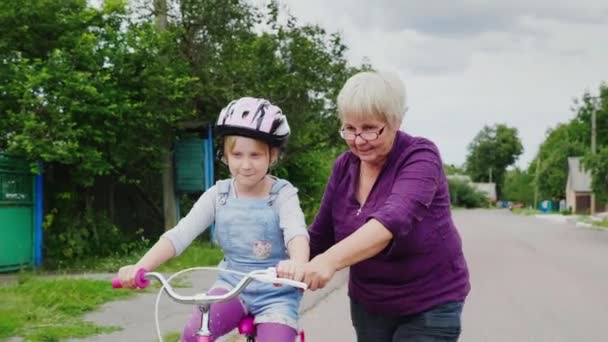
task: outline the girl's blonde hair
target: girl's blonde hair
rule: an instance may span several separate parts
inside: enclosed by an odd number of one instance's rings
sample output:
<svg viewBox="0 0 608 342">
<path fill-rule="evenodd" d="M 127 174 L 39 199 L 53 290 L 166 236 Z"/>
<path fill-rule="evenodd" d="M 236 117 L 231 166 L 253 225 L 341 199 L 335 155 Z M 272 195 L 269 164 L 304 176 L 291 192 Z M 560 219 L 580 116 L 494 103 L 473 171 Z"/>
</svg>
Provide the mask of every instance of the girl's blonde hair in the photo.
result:
<svg viewBox="0 0 608 342">
<path fill-rule="evenodd" d="M 337 101 L 338 115 L 343 122 L 345 118 L 366 119 L 372 118 L 383 121 L 394 127 L 399 127 L 407 110 L 405 85 L 397 74 L 389 72 L 366 71 L 358 73 L 348 79 L 342 88 L 338 96 Z"/>
</svg>

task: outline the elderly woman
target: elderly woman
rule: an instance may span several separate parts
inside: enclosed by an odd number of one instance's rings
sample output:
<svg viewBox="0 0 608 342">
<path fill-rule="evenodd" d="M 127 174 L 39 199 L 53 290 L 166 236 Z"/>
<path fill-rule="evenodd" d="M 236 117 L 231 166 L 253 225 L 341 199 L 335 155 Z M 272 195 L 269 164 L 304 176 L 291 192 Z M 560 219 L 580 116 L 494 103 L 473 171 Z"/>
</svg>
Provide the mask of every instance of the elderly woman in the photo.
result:
<svg viewBox="0 0 608 342">
<path fill-rule="evenodd" d="M 395 74 L 372 72 L 362 72 L 350 78 L 343 87 L 338 97 L 338 111 L 343 126 L 339 132 L 350 150 L 339 156 L 335 163 L 325 191 L 321 206 L 310 230 L 312 260 L 304 265 L 305 281 L 312 290 L 324 287 L 337 271 L 350 266 L 349 295 L 351 302 L 351 318 L 359 341 L 389 342 L 402 341 L 457 341 L 461 331 L 461 315 L 465 298 L 470 290 L 468 269 L 463 253 L 461 239 L 452 219 L 448 186 L 438 148 L 430 140 L 411 136 L 399 130 L 406 110 L 405 87 Z"/>
</svg>

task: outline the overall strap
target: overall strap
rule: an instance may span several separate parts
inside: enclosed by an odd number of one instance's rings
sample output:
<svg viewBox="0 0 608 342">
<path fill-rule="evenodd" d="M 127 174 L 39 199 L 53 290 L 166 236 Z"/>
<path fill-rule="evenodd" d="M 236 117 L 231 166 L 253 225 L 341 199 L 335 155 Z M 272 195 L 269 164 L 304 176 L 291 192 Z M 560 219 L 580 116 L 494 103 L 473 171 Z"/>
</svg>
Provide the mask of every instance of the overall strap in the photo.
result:
<svg viewBox="0 0 608 342">
<path fill-rule="evenodd" d="M 217 182 L 217 187 L 218 191 L 217 202 L 218 205 L 225 205 L 225 204 L 230 192 L 230 188 L 232 180 L 233 179 L 224 179 L 226 180 L 221 180 Z"/>
<path fill-rule="evenodd" d="M 272 206 L 274 203 L 279 194 L 280 190 L 289 184 L 286 180 L 280 179 L 277 178 L 273 184 L 270 191 L 268 203 L 269 206 Z"/>
</svg>

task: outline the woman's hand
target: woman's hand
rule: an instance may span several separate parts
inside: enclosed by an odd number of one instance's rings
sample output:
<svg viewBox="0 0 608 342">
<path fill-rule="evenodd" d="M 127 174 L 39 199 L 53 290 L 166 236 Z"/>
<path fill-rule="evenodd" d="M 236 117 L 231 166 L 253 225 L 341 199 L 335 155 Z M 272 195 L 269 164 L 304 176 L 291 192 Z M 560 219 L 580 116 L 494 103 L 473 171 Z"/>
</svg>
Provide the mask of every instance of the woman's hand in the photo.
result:
<svg viewBox="0 0 608 342">
<path fill-rule="evenodd" d="M 332 260 L 324 254 L 320 254 L 309 262 L 304 265 L 304 278 L 303 282 L 307 284 L 309 289 L 314 291 L 315 290 L 324 288 L 327 284 L 332 278 L 336 272 L 337 268 Z"/>
<path fill-rule="evenodd" d="M 303 265 L 305 264 L 289 259 L 280 261 L 276 268 L 277 268 L 277 276 L 281 278 L 286 278 L 291 279 L 297 281 L 302 281 L 304 276 Z"/>
<path fill-rule="evenodd" d="M 128 265 L 120 268 L 118 272 L 118 278 L 123 288 L 127 288 L 132 289 L 137 288 L 135 281 L 136 274 L 139 268 L 134 265 Z"/>
</svg>

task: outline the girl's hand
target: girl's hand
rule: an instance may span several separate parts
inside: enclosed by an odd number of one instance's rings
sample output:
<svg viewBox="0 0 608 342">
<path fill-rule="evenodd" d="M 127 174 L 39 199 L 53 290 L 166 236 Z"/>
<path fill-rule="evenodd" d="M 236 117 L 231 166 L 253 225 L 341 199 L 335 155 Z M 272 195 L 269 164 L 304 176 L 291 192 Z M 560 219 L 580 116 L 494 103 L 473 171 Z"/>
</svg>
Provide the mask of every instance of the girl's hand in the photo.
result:
<svg viewBox="0 0 608 342">
<path fill-rule="evenodd" d="M 276 268 L 277 268 L 277 276 L 281 278 L 286 278 L 291 279 L 297 281 L 302 281 L 304 277 L 303 265 L 304 264 L 290 259 L 280 261 Z"/>
<path fill-rule="evenodd" d="M 135 281 L 136 274 L 138 270 L 138 268 L 134 265 L 128 265 L 120 268 L 118 272 L 118 278 L 120 281 L 123 288 L 126 288 L 133 289 L 137 287 Z"/>
</svg>

